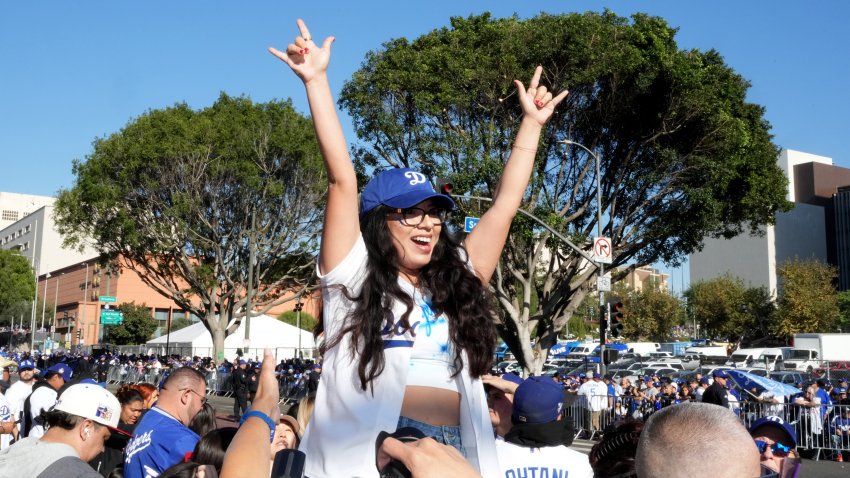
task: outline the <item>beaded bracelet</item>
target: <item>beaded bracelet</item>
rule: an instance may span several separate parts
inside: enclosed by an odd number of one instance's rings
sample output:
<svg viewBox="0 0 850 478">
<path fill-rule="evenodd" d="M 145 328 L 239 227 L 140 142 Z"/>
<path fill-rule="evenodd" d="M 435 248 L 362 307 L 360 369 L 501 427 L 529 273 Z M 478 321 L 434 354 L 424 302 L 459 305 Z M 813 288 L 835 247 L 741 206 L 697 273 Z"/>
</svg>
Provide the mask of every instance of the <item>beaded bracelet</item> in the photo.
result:
<svg viewBox="0 0 850 478">
<path fill-rule="evenodd" d="M 255 417 L 262 419 L 269 427 L 270 429 L 270 443 L 274 441 L 274 437 L 276 429 L 276 424 L 269 416 L 262 412 L 254 410 L 248 412 L 243 415 L 240 421 L 240 427 L 248 418 Z"/>
</svg>

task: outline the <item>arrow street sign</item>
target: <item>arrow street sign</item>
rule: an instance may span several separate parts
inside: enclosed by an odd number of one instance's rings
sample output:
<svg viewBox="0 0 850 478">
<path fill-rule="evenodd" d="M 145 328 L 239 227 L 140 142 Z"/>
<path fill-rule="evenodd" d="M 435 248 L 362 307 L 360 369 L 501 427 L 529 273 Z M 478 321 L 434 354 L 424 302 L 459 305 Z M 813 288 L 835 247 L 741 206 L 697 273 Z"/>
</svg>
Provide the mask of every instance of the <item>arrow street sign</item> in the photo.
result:
<svg viewBox="0 0 850 478">
<path fill-rule="evenodd" d="M 115 303 L 118 299 L 114 296 L 99 296 L 99 302 L 104 303 Z"/>
<path fill-rule="evenodd" d="M 608 264 L 612 263 L 612 258 L 613 250 L 610 238 L 604 237 L 595 237 L 593 245 L 593 252 L 595 261 L 599 263 L 604 263 Z"/>
<path fill-rule="evenodd" d="M 116 310 L 102 310 L 100 316 L 101 324 L 106 325 L 120 325 L 123 321 L 123 312 Z"/>
</svg>

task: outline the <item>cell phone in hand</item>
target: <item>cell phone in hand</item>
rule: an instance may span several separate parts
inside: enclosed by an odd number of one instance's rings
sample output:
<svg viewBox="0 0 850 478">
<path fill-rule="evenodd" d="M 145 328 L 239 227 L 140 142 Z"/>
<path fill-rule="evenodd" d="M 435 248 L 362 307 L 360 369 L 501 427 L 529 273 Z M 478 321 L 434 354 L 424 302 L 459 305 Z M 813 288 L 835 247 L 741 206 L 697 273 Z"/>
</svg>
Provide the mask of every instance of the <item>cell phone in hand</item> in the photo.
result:
<svg viewBox="0 0 850 478">
<path fill-rule="evenodd" d="M 303 478 L 306 456 L 303 452 L 293 449 L 286 449 L 278 451 L 274 459 L 270 477 L 273 478 Z"/>
</svg>

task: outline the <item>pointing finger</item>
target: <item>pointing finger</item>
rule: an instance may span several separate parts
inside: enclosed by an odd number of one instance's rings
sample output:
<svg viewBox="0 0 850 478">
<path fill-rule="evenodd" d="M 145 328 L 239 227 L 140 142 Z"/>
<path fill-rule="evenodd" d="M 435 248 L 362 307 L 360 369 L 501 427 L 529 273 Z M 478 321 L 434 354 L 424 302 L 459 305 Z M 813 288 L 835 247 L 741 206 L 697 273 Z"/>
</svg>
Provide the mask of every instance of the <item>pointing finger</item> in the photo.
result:
<svg viewBox="0 0 850 478">
<path fill-rule="evenodd" d="M 537 88 L 539 84 L 539 82 L 542 72 L 542 66 L 537 66 L 535 70 L 534 74 L 529 85 L 529 88 Z"/>
<path fill-rule="evenodd" d="M 300 36 L 304 38 L 303 39 L 307 41 L 311 41 L 312 37 L 305 23 L 302 19 L 297 19 L 297 25 L 301 34 Z"/>
</svg>

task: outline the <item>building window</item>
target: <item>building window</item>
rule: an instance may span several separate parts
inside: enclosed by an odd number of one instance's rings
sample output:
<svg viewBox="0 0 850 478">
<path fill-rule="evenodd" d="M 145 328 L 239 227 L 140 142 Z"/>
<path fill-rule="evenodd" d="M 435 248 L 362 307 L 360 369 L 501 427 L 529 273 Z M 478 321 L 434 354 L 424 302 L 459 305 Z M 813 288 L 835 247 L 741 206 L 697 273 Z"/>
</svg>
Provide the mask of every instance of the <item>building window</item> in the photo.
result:
<svg viewBox="0 0 850 478">
<path fill-rule="evenodd" d="M 25 230 L 24 228 L 24 233 L 29 233 L 31 229 L 31 225 L 26 225 Z"/>
<path fill-rule="evenodd" d="M 30 245 L 29 241 L 28 241 L 24 243 L 22 247 L 22 250 L 29 250 L 30 246 Z"/>
<path fill-rule="evenodd" d="M 157 308 L 155 311 L 155 319 L 160 322 L 166 322 L 167 324 L 169 313 L 169 309 L 163 309 Z"/>
<path fill-rule="evenodd" d="M 17 221 L 18 219 L 18 211 L 7 210 L 3 210 L 2 213 L 2 220 L 11 221 Z"/>
</svg>

